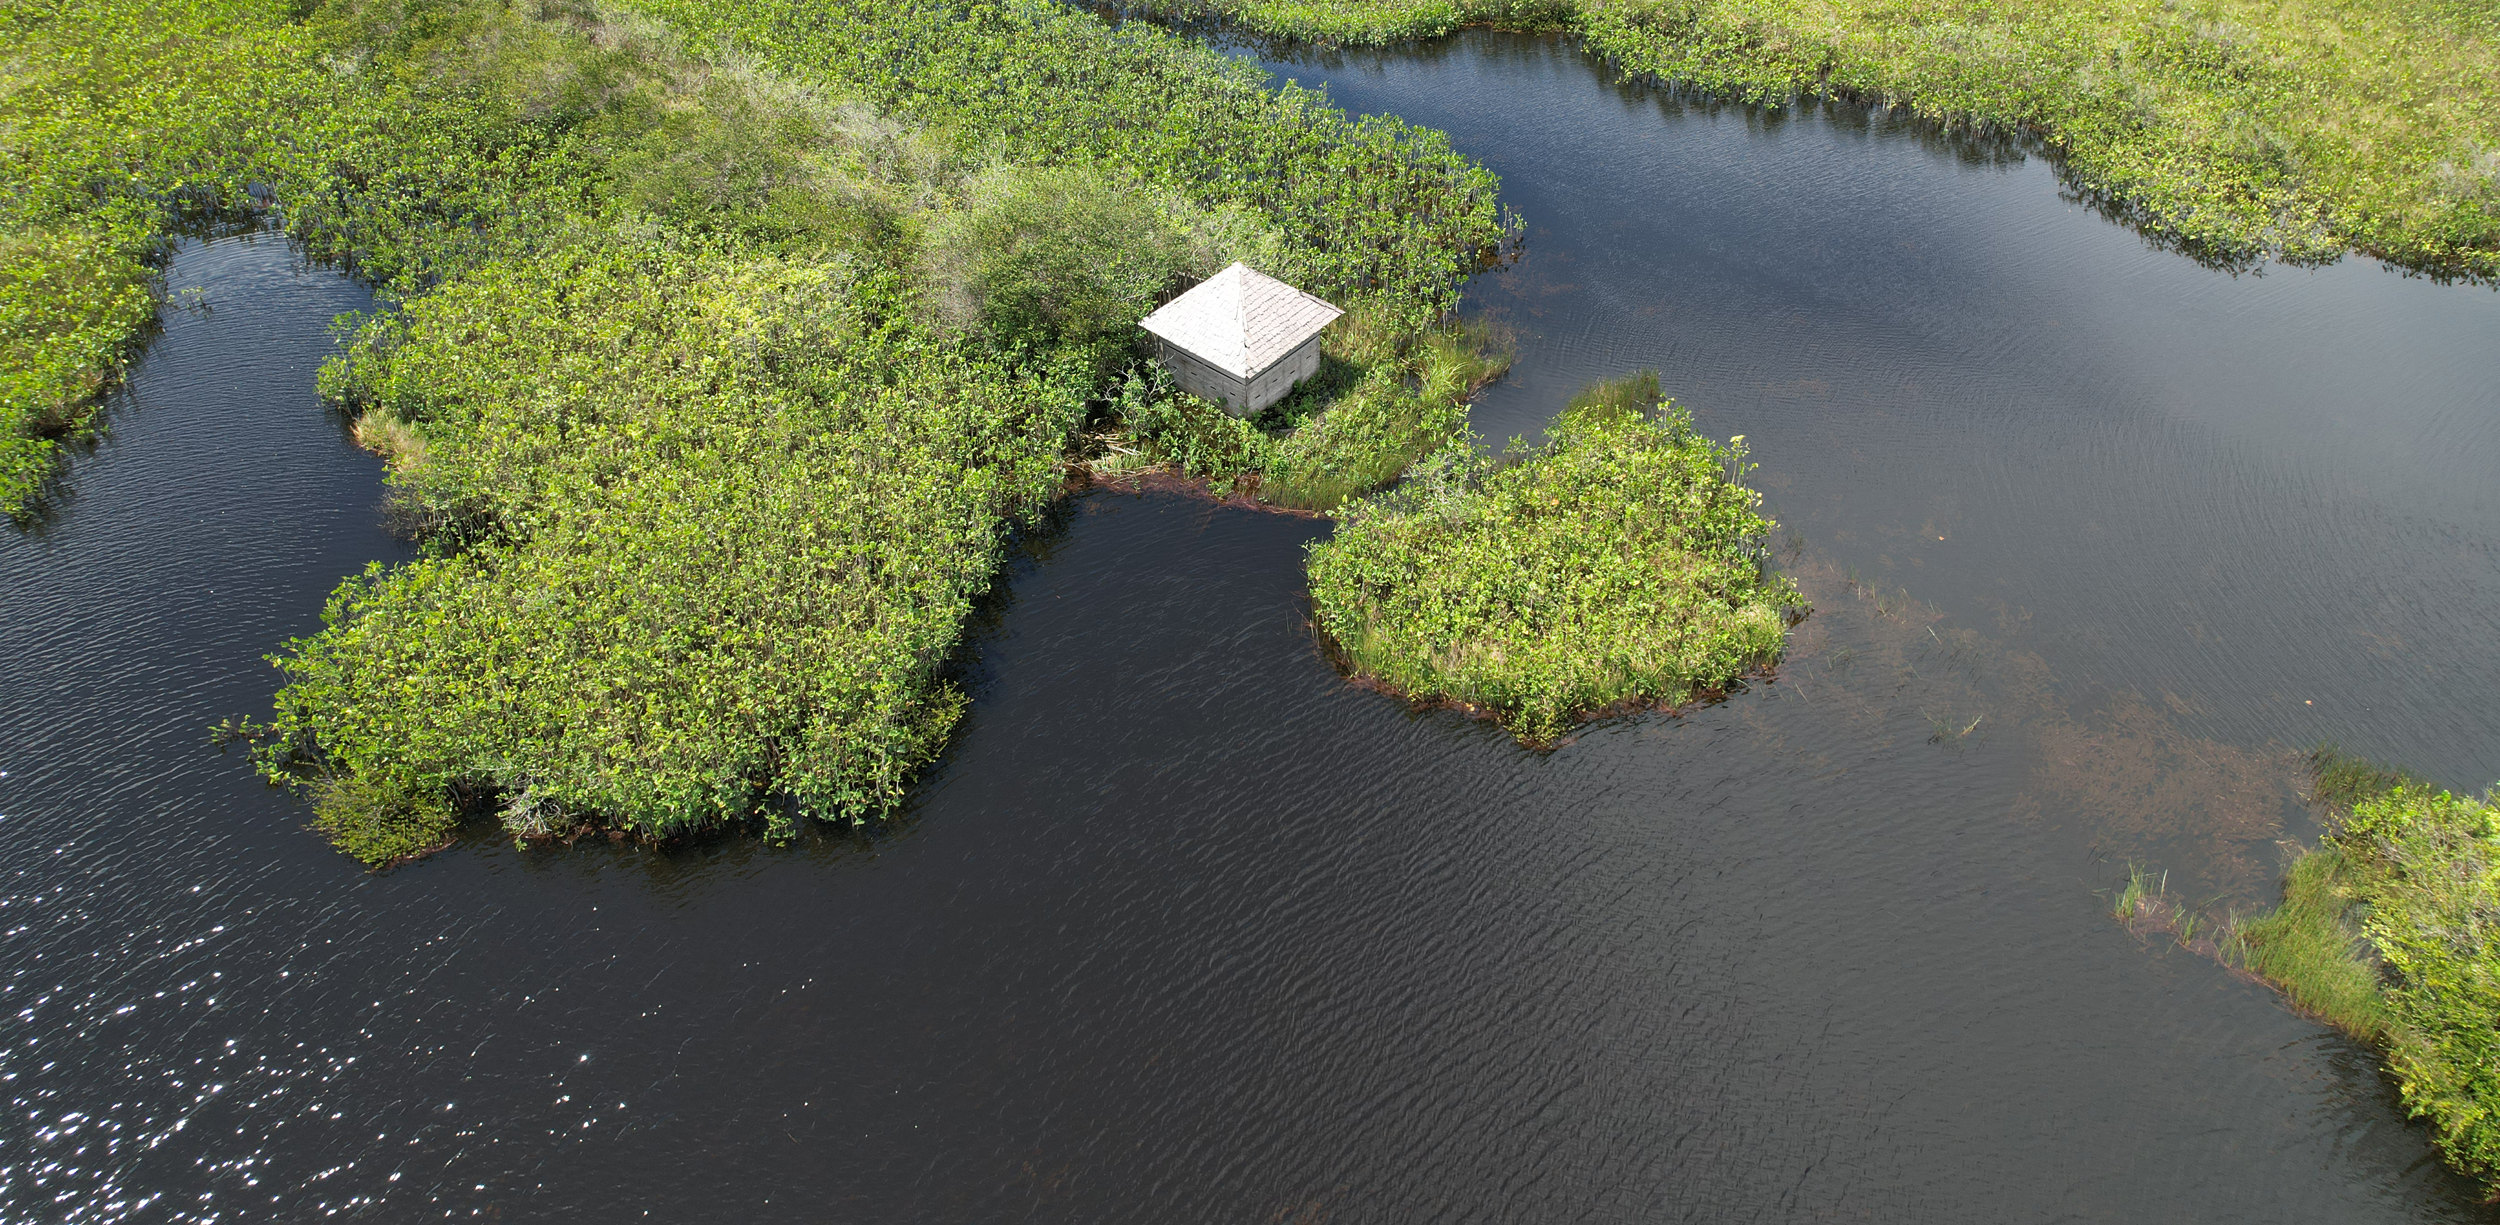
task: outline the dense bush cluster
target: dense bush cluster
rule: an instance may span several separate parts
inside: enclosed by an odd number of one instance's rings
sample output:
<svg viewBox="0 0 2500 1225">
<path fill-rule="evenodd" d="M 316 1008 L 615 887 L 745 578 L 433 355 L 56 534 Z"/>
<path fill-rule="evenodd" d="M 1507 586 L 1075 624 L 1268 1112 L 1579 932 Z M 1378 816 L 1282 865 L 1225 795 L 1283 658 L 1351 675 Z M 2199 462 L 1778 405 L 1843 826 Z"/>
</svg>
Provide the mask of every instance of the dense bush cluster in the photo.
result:
<svg viewBox="0 0 2500 1225">
<path fill-rule="evenodd" d="M 2500 1186 L 2500 807 L 2491 796 L 2468 798 L 2424 786 L 2401 786 L 2355 804 L 2333 841 L 2351 870 L 2348 896 L 2365 908 L 2364 931 L 2392 976 L 2383 993 L 2393 1021 L 2387 1042 L 2389 1061 L 2409 1109 L 2429 1121 L 2442 1151 L 2459 1168 Z"/>
<path fill-rule="evenodd" d="M 2320 845 L 2295 858 L 2285 874 L 2285 903 L 2271 913 L 2237 924 L 2224 951 L 2276 985 L 2296 1004 L 2382 1051 L 2408 1109 L 2428 1122 L 2443 1154 L 2454 1167 L 2500 1190 L 2500 796 L 2461 797 L 2398 770 L 2377 766 L 2326 749 L 2315 755 L 2318 797 L 2337 810 Z"/>
<path fill-rule="evenodd" d="M 11 80 L 9 167 L 25 189 L 0 277 L 13 510 L 155 305 L 149 266 L 179 224 L 273 211 L 314 256 L 340 261 L 384 287 L 391 309 L 349 325 L 321 386 L 377 451 L 424 558 L 350 578 L 331 599 L 323 629 L 275 657 L 288 679 L 272 721 L 244 726 L 270 776 L 311 786 L 318 825 L 358 858 L 384 863 L 437 846 L 464 815 L 491 811 L 521 837 L 609 826 L 656 838 L 734 821 L 863 816 L 889 807 L 961 711 L 944 671 L 1008 528 L 1054 493 L 1088 423 L 1162 455 L 1156 422 L 1223 423 L 1253 461 L 1338 497 L 1385 482 L 1459 430 L 1449 377 L 1409 384 L 1451 341 L 1422 339 L 1466 272 L 1506 240 L 1490 177 L 1432 133 L 1341 114 L 1198 46 L 1149 29 L 1122 31 L 1048 5 L 598 8 L 563 0 L 338 0 L 303 10 L 220 2 L 20 13 L 10 51 L 38 70 Z M 1169 293 L 1239 257 L 1350 294 L 1359 314 L 1329 388 L 1258 430 L 1184 400 L 1139 367 L 1135 321 Z M 1035 74 L 1073 76 L 1084 89 L 1027 91 Z"/>
<path fill-rule="evenodd" d="M 1309 567 L 1316 619 L 1355 671 L 1413 698 L 1450 701 L 1492 712 L 1527 743 L 1549 742 L 1589 712 L 1631 703 L 1676 703 L 1777 658 L 1797 595 L 1787 580 L 1767 571 L 1764 538 L 1775 525 L 1758 513 L 1759 494 L 1745 487 L 1742 439 L 1722 446 L 1698 435 L 1683 411 L 1659 404 L 1655 374 L 1594 386 L 1566 407 L 1543 448 L 1483 466 L 1454 451 L 1397 489 L 1346 509 L 1335 537 L 1312 545 Z"/>
<path fill-rule="evenodd" d="M 2346 0 L 2291 6 L 2248 0 L 1947 0 L 1908 7 L 1864 0 L 1243 0 L 1177 0 L 1152 7 L 1179 14 L 1212 10 L 1262 31 L 1327 41 L 1370 42 L 1439 35 L 1468 24 L 1572 29 L 1626 72 L 1771 106 L 1802 97 L 1890 101 L 1942 122 L 2038 136 L 2081 189 L 2155 233 L 2218 261 L 2327 258 L 2347 245 L 2434 272 L 2500 279 L 2500 7 L 2433 0 Z"/>
<path fill-rule="evenodd" d="M 958 143 L 1037 163 L 1090 166 L 1185 194 L 1206 204 L 1238 206 L 1274 223 L 1289 239 L 1268 272 L 1324 296 L 1393 303 L 1411 328 L 1454 303 L 1459 286 L 1509 235 L 1490 172 L 1451 151 L 1445 135 L 1386 116 L 1348 117 L 1317 93 L 1289 85 L 1272 91 L 1260 69 L 1143 24 L 1113 26 L 1049 0 L 632 0 L 637 9 L 663 18 L 692 38 L 724 40 L 792 76 L 852 92 L 879 108 L 951 133 Z"/>
<path fill-rule="evenodd" d="M 57 467 L 60 442 L 93 432 L 95 399 L 155 312 L 155 271 L 169 223 L 244 201 L 253 170 L 285 141 L 269 121 L 325 94 L 329 87 L 300 32 L 288 29 L 281 5 L 253 0 L 203 0 L 169 9 L 135 0 L 12 4 L 0 17 L 0 42 L 8 67 L 0 76 L 0 168 L 9 190 L 0 193 L 0 458 L 0 514 L 20 516 Z"/>
<path fill-rule="evenodd" d="M 514 833 L 560 832 L 592 820 L 659 837 L 751 815 L 863 816 L 886 808 L 951 727 L 962 699 L 936 675 L 994 566 L 1000 526 L 1053 494 L 1064 441 L 1085 413 L 1086 369 L 978 362 L 903 325 L 893 276 L 654 241 L 488 264 L 367 329 L 329 389 L 365 414 L 411 424 L 424 449 L 401 456 L 393 483 L 466 547 L 349 581 L 332 599 L 324 631 L 291 648 L 273 746 L 363 781 L 355 796 L 325 796 L 320 819 L 351 849 L 378 860 L 420 849 L 434 823 L 407 821 L 452 794 L 492 795 Z"/>
</svg>

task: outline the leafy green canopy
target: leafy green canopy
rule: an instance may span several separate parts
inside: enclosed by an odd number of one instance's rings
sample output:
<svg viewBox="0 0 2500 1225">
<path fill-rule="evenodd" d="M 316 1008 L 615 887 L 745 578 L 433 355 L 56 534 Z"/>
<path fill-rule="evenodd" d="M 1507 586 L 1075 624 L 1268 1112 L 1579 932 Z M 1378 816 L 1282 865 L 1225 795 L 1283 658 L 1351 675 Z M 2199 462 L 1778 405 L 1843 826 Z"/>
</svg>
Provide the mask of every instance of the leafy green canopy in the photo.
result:
<svg viewBox="0 0 2500 1225">
<path fill-rule="evenodd" d="M 2356 803 L 2332 841 L 2350 866 L 2351 898 L 2367 910 L 2363 928 L 2393 977 L 2384 994 L 2394 1021 L 2388 1043 L 2388 1061 L 2411 1112 L 2429 1120 L 2442 1152 L 2457 1168 L 2500 1187 L 2500 807 L 2491 796 L 2468 798 L 2407 782 Z"/>
<path fill-rule="evenodd" d="M 1571 28 L 1622 70 L 1774 107 L 1794 98 L 1885 99 L 1946 123 L 2040 136 L 2080 187 L 2153 232 L 2213 260 L 2237 263 L 2273 253 L 2299 260 L 2326 258 L 2348 246 L 2436 272 L 2500 279 L 2500 6 L 2444 0 L 2329 0 L 2293 5 L 2254 0 L 1927 0 L 1914 6 L 1874 0 L 1172 0 L 1147 6 L 1176 14 L 1213 10 L 1262 31 L 1325 41 L 1374 42 L 1441 35 L 1467 24 Z"/>
<path fill-rule="evenodd" d="M 95 431 L 94 401 L 156 309 L 155 262 L 170 218 L 243 197 L 254 163 L 284 139 L 269 121 L 328 88 L 301 38 L 284 31 L 282 6 L 253 0 L 199 0 L 173 13 L 143 0 L 15 3 L 0 13 L 0 169 L 7 191 L 0 191 L 0 514 L 20 516 L 56 468 L 61 441 Z"/>
<path fill-rule="evenodd" d="M 1742 439 L 1723 446 L 1695 434 L 1688 413 L 1657 401 L 1656 376 L 1649 374 L 1585 391 L 1559 417 L 1548 447 L 1486 472 L 1453 455 L 1398 489 L 1347 508 L 1335 536 L 1311 546 L 1309 568 L 1316 619 L 1356 672 L 1414 698 L 1452 701 L 1490 711 L 1528 743 L 1551 741 L 1580 716 L 1624 703 L 1676 702 L 1775 659 L 1783 647 L 1787 611 L 1801 602 L 1790 583 L 1765 569 L 1764 535 L 1776 525 L 1758 513 L 1759 494 L 1745 487 Z"/>
<path fill-rule="evenodd" d="M 1089 166 L 1180 192 L 1206 205 L 1245 207 L 1281 229 L 1288 241 L 1269 272 L 1325 296 L 1376 296 L 1396 307 L 1413 327 L 1454 303 L 1459 286 L 1511 233 L 1497 206 L 1495 176 L 1452 150 L 1444 134 L 1380 115 L 1351 119 L 1317 93 L 1290 85 L 1270 91 L 1262 70 L 1147 25 L 1109 25 L 1049 0 L 973 3 L 944 0 L 629 0 L 633 9 L 664 19 L 693 39 L 717 39 L 754 53 L 791 77 L 854 93 L 877 107 L 948 132 L 965 148 L 989 148 L 1018 161 Z"/>
<path fill-rule="evenodd" d="M 1083 413 L 1086 370 L 982 363 L 902 325 L 891 275 L 848 284 L 842 268 L 653 243 L 486 264 L 367 332 L 329 389 L 364 411 L 412 423 L 424 441 L 393 479 L 433 514 L 467 525 L 472 547 L 352 579 L 332 598 L 322 633 L 289 645 L 274 748 L 365 781 L 361 792 L 323 794 L 322 822 L 377 860 L 412 852 L 437 832 L 432 797 L 461 793 L 496 796 L 514 833 L 569 829 L 592 819 L 659 837 L 763 812 L 779 797 L 814 816 L 863 816 L 886 808 L 952 725 L 963 699 L 936 675 L 993 568 L 1003 520 L 1031 511 L 1056 490 L 1059 452 Z"/>
</svg>

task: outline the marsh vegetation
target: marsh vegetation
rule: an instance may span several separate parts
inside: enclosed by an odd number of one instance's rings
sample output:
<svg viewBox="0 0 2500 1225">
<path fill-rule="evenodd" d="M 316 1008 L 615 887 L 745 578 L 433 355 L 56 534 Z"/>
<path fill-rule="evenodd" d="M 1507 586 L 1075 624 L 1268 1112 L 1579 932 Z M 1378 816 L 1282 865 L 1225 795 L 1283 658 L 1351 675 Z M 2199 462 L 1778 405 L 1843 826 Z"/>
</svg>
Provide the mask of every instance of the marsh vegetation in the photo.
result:
<svg viewBox="0 0 2500 1225">
<path fill-rule="evenodd" d="M 1353 673 L 1415 700 L 1453 703 L 1492 714 L 1526 743 L 1547 744 L 1592 712 L 1642 705 L 1675 705 L 1777 659 L 1801 596 L 1769 566 L 1767 539 L 1776 525 L 1759 513 L 1760 495 L 1743 484 L 1748 469 L 1742 437 L 1720 444 L 1697 433 L 1687 412 L 1661 400 L 1655 372 L 1592 385 L 1567 404 L 1541 448 L 1516 441 L 1499 459 L 1480 458 L 1471 450 L 1445 452 L 1396 489 L 1344 509 L 1336 535 L 1311 546 L 1309 569 L 1315 620 Z"/>
<path fill-rule="evenodd" d="M 1814 3 L 1786 0 L 1369 0 L 1351 5 L 1291 0 L 1169 0 L 1144 7 L 1168 15 L 1213 13 L 1257 31 L 1322 42 L 1369 43 L 1440 36 L 1466 25 L 1571 30 L 1624 72 L 1766 107 L 1819 98 L 1894 104 L 1946 125 L 2036 137 L 2080 193 L 2160 237 L 2220 263 L 2326 259 L 2349 247 L 2444 276 L 2500 277 L 2500 9 L 2427 0 L 2277 5 L 2238 0 L 2084 3 L 2079 0 L 1959 1 L 1906 7 L 1868 2 Z"/>
<path fill-rule="evenodd" d="M 2462 797 L 2395 769 L 2349 757 L 2329 748 L 2312 755 L 2313 797 L 2328 809 L 2328 827 L 2316 846 L 2298 849 L 2284 867 L 2282 904 L 2256 917 L 2214 916 L 2169 894 L 2164 880 L 2138 869 L 2114 901 L 2115 915 L 2139 931 L 2168 931 L 2183 945 L 2242 967 L 2278 988 L 2293 1006 L 2379 1051 L 2409 1111 L 2427 1123 L 2449 1164 L 2489 1186 L 2500 1186 L 2500 952 L 2489 935 L 2500 922 L 2500 804 L 2493 795 Z"/>
<path fill-rule="evenodd" d="M 1465 273 L 1507 241 L 1491 178 L 1428 131 L 1345 115 L 1197 45 L 1147 29 L 1120 31 L 1049 5 L 834 7 L 802 35 L 769 6 L 611 8 L 486 0 L 343 0 L 311 10 L 212 4 L 38 13 L 14 28 L 15 52 L 48 70 L 16 79 L 13 161 L 51 238 L 12 246 L 16 317 L 10 497 L 21 510 L 51 473 L 49 453 L 153 309 L 150 263 L 178 225 L 275 213 L 312 256 L 342 262 L 386 291 L 388 309 L 347 321 L 320 390 L 389 461 L 388 483 L 425 556 L 349 578 L 330 600 L 322 629 L 274 657 L 287 680 L 271 720 L 236 724 L 271 778 L 309 786 L 319 827 L 358 859 L 385 864 L 438 846 L 465 815 L 491 813 L 517 838 L 611 827 L 654 839 L 746 820 L 863 819 L 887 808 L 962 712 L 946 668 L 1010 528 L 1055 494 L 1089 424 L 1178 459 L 1200 410 L 1145 373 L 1133 323 L 1163 297 L 1236 258 L 1254 259 L 1355 306 L 1327 383 L 1249 444 L 1227 479 L 1271 469 L 1278 489 L 1315 504 L 1378 486 L 1455 434 L 1466 336 L 1439 326 Z M 1056 78 L 1088 84 L 999 98 L 992 85 Z"/>
</svg>

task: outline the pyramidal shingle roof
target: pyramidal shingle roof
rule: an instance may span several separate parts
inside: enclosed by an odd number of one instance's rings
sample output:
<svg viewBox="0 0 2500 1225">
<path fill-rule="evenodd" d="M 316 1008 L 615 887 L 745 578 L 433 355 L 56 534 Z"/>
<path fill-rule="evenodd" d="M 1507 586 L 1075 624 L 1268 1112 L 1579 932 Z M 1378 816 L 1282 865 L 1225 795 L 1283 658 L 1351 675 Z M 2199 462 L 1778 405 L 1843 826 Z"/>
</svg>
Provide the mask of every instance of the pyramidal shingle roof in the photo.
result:
<svg viewBox="0 0 2500 1225">
<path fill-rule="evenodd" d="M 1141 324 L 1146 330 L 1237 377 L 1246 379 L 1257 375 L 1304 343 L 1344 312 L 1332 304 L 1236 262 L 1149 315 Z"/>
</svg>

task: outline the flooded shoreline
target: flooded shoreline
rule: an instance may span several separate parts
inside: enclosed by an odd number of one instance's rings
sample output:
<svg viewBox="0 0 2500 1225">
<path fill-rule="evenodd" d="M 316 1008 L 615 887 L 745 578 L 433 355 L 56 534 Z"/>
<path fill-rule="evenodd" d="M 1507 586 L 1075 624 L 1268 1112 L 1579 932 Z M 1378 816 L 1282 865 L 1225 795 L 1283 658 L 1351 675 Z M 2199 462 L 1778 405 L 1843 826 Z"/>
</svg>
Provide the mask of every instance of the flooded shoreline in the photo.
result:
<svg viewBox="0 0 2500 1225">
<path fill-rule="evenodd" d="M 600 842 L 528 851 L 485 837 L 373 877 L 303 832 L 303 807 L 207 744 L 217 718 L 264 713 L 277 679 L 259 656 L 316 623 L 323 593 L 366 561 L 407 555 L 383 527 L 378 469 L 311 392 L 330 316 L 369 299 L 265 238 L 186 245 L 168 284 L 206 287 L 209 311 L 170 316 L 52 526 L 0 542 L 2 705 L 22 714 L 2 760 L 10 1106 L 38 1123 L 0 1157 L 0 1201 L 69 1221 L 494 1213 L 553 1220 L 731 1213 L 747 1219 L 1648 1219 L 2030 1221 L 2133 1218 L 2148 1203 L 2210 1221 L 2484 1221 L 2493 1211 L 2440 1167 L 2363 1051 L 2214 964 L 2110 921 L 2130 860 L 2172 869 L 2174 894 L 2255 898 L 2271 887 L 2276 840 L 2304 835 L 2296 750 L 2328 737 L 2464 787 L 2492 768 L 2500 500 L 2478 479 L 2500 447 L 2478 344 L 2500 318 L 2483 296 L 2346 265 L 2232 280 L 2161 252 L 2057 197 L 2045 166 L 1966 162 L 1883 130 L 1659 106 L 1532 42 L 1468 36 L 1433 56 L 1277 66 L 1357 110 L 1397 110 L 1492 164 L 1532 229 L 1523 259 L 1477 284 L 1467 307 L 1518 329 L 1519 363 L 1476 402 L 1481 435 L 1530 434 L 1582 382 L 1652 365 L 1712 435 L 1747 434 L 1814 614 L 1776 676 L 1718 705 L 1594 724 L 1548 755 L 1523 752 L 1495 727 L 1347 686 L 1308 634 L 1300 558 L 1323 524 L 1164 495 L 1077 494 L 1023 539 L 974 633 L 967 720 L 891 825 L 653 849 Z"/>
</svg>

